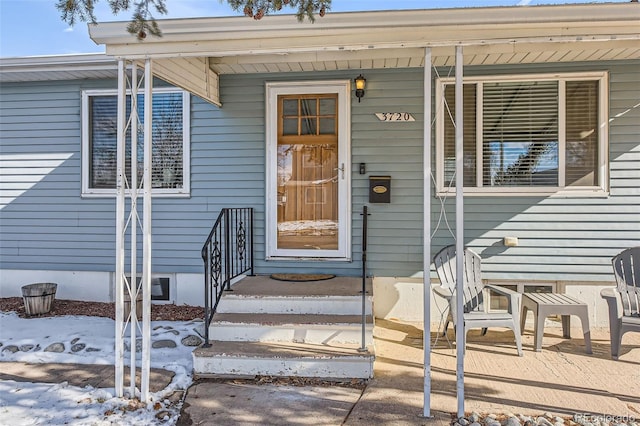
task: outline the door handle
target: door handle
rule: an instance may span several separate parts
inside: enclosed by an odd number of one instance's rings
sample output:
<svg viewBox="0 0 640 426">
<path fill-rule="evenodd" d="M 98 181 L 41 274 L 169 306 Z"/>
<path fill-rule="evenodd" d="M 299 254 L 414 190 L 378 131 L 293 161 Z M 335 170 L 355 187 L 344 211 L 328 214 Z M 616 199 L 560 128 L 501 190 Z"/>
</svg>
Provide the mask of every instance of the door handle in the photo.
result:
<svg viewBox="0 0 640 426">
<path fill-rule="evenodd" d="M 345 179 L 345 167 L 344 163 L 341 163 L 341 166 L 337 168 L 334 168 L 335 171 L 341 171 L 342 173 L 342 179 Z"/>
</svg>

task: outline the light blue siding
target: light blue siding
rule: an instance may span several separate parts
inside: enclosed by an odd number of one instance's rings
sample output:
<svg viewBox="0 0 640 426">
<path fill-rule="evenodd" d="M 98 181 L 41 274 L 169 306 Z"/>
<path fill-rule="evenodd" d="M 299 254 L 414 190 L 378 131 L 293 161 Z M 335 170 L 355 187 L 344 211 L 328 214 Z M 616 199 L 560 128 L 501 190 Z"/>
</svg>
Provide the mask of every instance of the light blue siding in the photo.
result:
<svg viewBox="0 0 640 426">
<path fill-rule="evenodd" d="M 368 176 L 389 174 L 392 178 L 392 203 L 369 205 L 369 273 L 379 276 L 409 276 L 422 271 L 423 152 L 422 69 L 362 70 L 367 79 L 367 93 L 360 103 L 352 98 L 352 262 L 265 261 L 264 233 L 265 153 L 265 81 L 352 79 L 360 71 L 340 72 L 237 75 L 221 76 L 221 109 L 192 96 L 191 115 L 191 196 L 187 198 L 154 198 L 153 206 L 154 273 L 201 272 L 200 247 L 221 207 L 254 207 L 256 212 L 256 272 L 262 274 L 277 272 L 327 272 L 343 275 L 359 275 L 361 268 L 362 205 L 368 204 Z M 521 67 L 466 67 L 465 75 L 608 70 L 610 74 L 610 196 L 606 198 L 491 197 L 481 196 L 465 197 L 465 242 L 481 254 L 485 275 L 493 279 L 597 281 L 611 281 L 610 258 L 622 249 L 640 242 L 640 62 L 526 65 Z M 1 159 L 0 166 L 0 268 L 105 271 L 114 270 L 115 241 L 114 232 L 115 198 L 81 198 L 81 89 L 115 88 L 115 80 L 3 84 L 0 90 Z M 440 223 L 433 240 L 433 252 L 453 241 L 442 217 L 446 217 L 452 229 L 455 221 L 454 199 L 445 200 L 442 212 L 439 198 L 432 198 L 432 224 Z M 380 123 L 374 112 L 409 111 L 417 121 L 401 123 Z M 519 236 L 520 245 L 511 249 L 501 245 L 503 236 Z M 367 175 L 358 174 L 358 163 L 366 163 Z"/>
</svg>

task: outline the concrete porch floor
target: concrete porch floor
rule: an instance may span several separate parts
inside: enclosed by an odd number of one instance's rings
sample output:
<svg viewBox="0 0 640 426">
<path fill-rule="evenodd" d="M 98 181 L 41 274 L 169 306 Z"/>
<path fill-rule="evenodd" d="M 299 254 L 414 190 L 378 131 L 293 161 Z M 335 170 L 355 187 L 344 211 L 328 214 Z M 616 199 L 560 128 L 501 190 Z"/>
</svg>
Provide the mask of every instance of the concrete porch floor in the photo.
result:
<svg viewBox="0 0 640 426">
<path fill-rule="evenodd" d="M 571 329 L 572 340 L 562 339 L 562 328 L 558 327 L 545 327 L 542 352 L 533 351 L 533 331 L 527 326 L 523 339 L 524 356 L 518 358 L 512 332 L 491 329 L 484 338 L 477 329 L 469 333 L 465 364 L 465 411 L 478 413 L 539 415 L 547 413 L 564 417 L 580 413 L 597 413 L 640 418 L 640 333 L 629 333 L 624 336 L 620 360 L 610 360 L 610 346 L 608 329 L 591 329 L 593 355 L 586 354 L 581 329 Z M 422 324 L 411 324 L 377 319 L 374 332 L 376 348 L 375 375 L 351 414 L 346 425 L 381 424 L 422 424 L 423 378 Z M 455 344 L 450 348 L 446 339 L 440 337 L 432 352 L 431 360 L 432 384 L 431 409 L 434 414 L 456 411 L 456 357 Z M 450 328 L 448 340 L 455 343 L 455 338 Z"/>
<path fill-rule="evenodd" d="M 356 296 L 361 294 L 362 282 L 362 278 L 358 277 L 353 277 L 337 276 L 333 278 L 325 280 L 301 282 L 291 281 L 282 281 L 273 279 L 268 275 L 256 275 L 254 276 L 246 276 L 236 283 L 232 285 L 232 294 L 237 295 L 285 296 Z M 368 295 L 372 295 L 371 284 L 371 279 L 366 279 L 366 288 Z"/>
</svg>

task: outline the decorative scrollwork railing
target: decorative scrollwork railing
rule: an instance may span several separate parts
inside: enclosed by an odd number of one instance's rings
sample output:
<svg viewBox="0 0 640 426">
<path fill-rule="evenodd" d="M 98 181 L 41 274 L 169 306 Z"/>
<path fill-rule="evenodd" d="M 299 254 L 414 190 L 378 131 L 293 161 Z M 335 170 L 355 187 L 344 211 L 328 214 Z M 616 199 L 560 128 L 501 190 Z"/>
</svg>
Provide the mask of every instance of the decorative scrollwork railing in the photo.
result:
<svg viewBox="0 0 640 426">
<path fill-rule="evenodd" d="M 253 208 L 224 208 L 220 213 L 203 247 L 201 252 L 205 270 L 204 280 L 205 290 L 205 347 L 210 346 L 209 339 L 209 326 L 222 296 L 223 292 L 231 290 L 231 280 L 245 273 L 254 274 L 253 243 Z"/>
</svg>

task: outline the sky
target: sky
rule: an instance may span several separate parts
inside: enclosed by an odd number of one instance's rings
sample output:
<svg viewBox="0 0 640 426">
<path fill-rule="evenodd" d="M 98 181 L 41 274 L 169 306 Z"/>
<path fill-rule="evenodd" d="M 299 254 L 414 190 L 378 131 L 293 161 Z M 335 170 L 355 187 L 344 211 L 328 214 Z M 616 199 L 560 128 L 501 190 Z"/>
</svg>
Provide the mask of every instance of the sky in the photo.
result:
<svg viewBox="0 0 640 426">
<path fill-rule="evenodd" d="M 0 57 L 30 56 L 84 53 L 104 53 L 104 46 L 98 46 L 89 38 L 86 23 L 78 22 L 73 28 L 63 22 L 55 5 L 57 0 L 0 0 Z M 540 4 L 585 3 L 589 0 L 396 0 L 391 2 L 387 0 L 333 0 L 331 10 L 335 12 L 370 10 L 443 8 L 452 7 L 513 6 L 524 6 Z M 168 18 L 234 16 L 239 14 L 228 7 L 226 1 L 214 0 L 166 0 L 169 14 L 161 17 Z M 98 21 L 128 21 L 131 15 L 130 11 L 114 17 L 109 9 L 107 0 L 97 0 L 96 13 Z"/>
<path fill-rule="evenodd" d="M 147 407 L 132 411 L 127 409 L 128 400 L 115 397 L 115 388 L 76 387 L 66 383 L 37 383 L 0 380 L 0 424 L 16 426 L 37 424 L 64 425 L 172 425 L 177 421 L 181 404 L 174 405 L 167 403 L 166 398 L 178 389 L 187 389 L 192 383 L 192 347 L 182 345 L 180 340 L 193 333 L 196 323 L 189 321 L 153 321 L 152 326 L 152 340 L 174 340 L 176 348 L 154 348 L 150 367 L 168 369 L 176 374 L 165 389 L 150 394 L 150 402 Z M 0 313 L 0 342 L 3 348 L 14 345 L 22 349 L 14 353 L 8 350 L 0 351 L 0 362 L 15 361 L 33 363 L 113 364 L 115 357 L 115 322 L 109 318 L 78 316 L 47 317 L 23 319 L 15 313 Z M 53 343 L 62 343 L 66 346 L 64 352 L 48 352 L 43 350 Z M 158 419 L 154 416 L 160 411 L 168 412 L 166 419 Z M 86 345 L 79 350 L 72 350 L 73 344 Z M 130 354 L 125 352 L 125 365 L 129 365 Z M 129 380 L 126 376 L 124 388 L 128 389 Z M 141 363 L 139 354 L 137 363 L 138 369 Z M 126 341 L 131 336 L 127 332 Z"/>
</svg>

